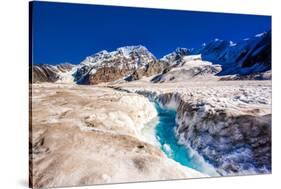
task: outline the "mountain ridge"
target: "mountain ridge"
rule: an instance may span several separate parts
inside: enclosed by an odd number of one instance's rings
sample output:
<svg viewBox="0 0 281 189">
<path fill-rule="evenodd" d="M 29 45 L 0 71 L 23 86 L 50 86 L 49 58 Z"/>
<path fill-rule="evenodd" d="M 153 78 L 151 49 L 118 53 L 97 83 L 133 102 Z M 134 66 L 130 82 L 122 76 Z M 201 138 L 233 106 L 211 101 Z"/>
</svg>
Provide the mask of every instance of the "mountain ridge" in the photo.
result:
<svg viewBox="0 0 281 189">
<path fill-rule="evenodd" d="M 200 48 L 196 49 L 177 48 L 172 52 L 158 59 L 143 45 L 127 46 L 118 48 L 114 51 L 109 52 L 105 50 L 100 51 L 90 56 L 87 56 L 80 64 L 76 65 L 69 64 L 68 66 L 60 65 L 55 66 L 44 64 L 34 64 L 31 68 L 32 76 L 31 83 L 42 82 L 74 82 L 78 84 L 97 84 L 105 82 L 110 82 L 122 79 L 126 81 L 131 81 L 140 79 L 143 77 L 148 77 L 170 71 L 171 67 L 183 65 L 186 61 L 188 56 L 198 56 L 203 61 L 208 61 L 215 65 L 221 65 L 221 72 L 214 72 L 217 76 L 238 75 L 242 76 L 256 74 L 271 70 L 271 31 L 256 34 L 254 37 L 245 39 L 237 42 L 215 39 L 207 43 Z M 243 77 L 246 78 L 256 78 L 254 77 Z"/>
</svg>

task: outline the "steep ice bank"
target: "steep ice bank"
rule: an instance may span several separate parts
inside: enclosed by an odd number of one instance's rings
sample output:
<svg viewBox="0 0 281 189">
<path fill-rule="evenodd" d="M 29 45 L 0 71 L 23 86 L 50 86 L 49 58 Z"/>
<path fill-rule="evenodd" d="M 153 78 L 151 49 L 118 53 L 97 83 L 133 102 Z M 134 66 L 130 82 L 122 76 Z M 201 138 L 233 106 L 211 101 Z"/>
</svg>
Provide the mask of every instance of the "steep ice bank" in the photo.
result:
<svg viewBox="0 0 281 189">
<path fill-rule="evenodd" d="M 159 120 L 156 125 L 155 130 L 155 136 L 158 140 L 159 146 L 165 153 L 169 158 L 173 159 L 183 165 L 188 167 L 199 171 L 210 176 L 216 176 L 220 175 L 216 172 L 215 168 L 203 160 L 203 159 L 200 155 L 190 148 L 188 148 L 183 145 L 178 143 L 178 140 L 176 136 L 176 111 L 173 109 L 164 108 L 159 104 L 155 102 L 155 106 L 158 112 Z"/>
<path fill-rule="evenodd" d="M 176 108 L 177 112 L 177 127 L 176 132 L 179 142 L 199 153 L 206 161 L 214 166 L 221 175 L 239 175 L 246 174 L 267 173 L 271 173 L 271 86 L 270 82 L 254 81 L 252 82 L 238 81 L 236 82 L 230 82 L 200 83 L 200 85 L 188 83 L 190 87 L 180 86 L 179 84 L 171 86 L 172 85 L 134 86 L 122 86 L 123 89 L 143 94 L 157 101 L 164 106 Z"/>
</svg>

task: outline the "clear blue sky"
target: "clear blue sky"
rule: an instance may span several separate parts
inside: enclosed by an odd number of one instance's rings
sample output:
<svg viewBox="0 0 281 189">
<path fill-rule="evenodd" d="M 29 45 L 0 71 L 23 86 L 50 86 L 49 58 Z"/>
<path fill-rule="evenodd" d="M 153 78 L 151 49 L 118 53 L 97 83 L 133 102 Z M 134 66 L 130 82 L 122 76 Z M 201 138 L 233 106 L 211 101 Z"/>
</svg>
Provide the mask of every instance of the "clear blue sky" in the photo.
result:
<svg viewBox="0 0 281 189">
<path fill-rule="evenodd" d="M 39 2 L 34 2 L 33 11 L 33 57 L 34 63 L 41 63 L 56 64 L 64 62 L 70 62 L 76 64 L 80 63 L 85 57 L 104 49 L 110 51 L 122 46 L 141 44 L 145 46 L 158 58 L 173 51 L 176 47 L 196 48 L 200 47 L 202 43 L 207 42 L 215 38 L 237 41 L 271 29 L 271 17 L 265 16 L 244 15 L 215 13 L 183 11 L 151 9 L 104 6 L 59 3 Z"/>
</svg>

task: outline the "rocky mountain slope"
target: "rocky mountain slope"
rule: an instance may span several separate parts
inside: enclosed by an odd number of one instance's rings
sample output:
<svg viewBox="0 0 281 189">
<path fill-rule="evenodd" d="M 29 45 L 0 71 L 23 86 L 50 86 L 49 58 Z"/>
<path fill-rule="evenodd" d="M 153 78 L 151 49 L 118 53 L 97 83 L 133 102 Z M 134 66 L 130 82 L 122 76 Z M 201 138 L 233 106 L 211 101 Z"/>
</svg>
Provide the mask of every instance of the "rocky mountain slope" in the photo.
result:
<svg viewBox="0 0 281 189">
<path fill-rule="evenodd" d="M 262 72 L 266 71 L 271 69 L 271 31 L 258 34 L 254 37 L 245 39 L 236 43 L 229 41 L 224 40 L 216 39 L 204 45 L 199 49 L 192 50 L 191 54 L 201 54 L 203 60 L 206 60 L 222 66 L 222 70 L 218 75 L 228 75 L 237 74 L 244 75 Z"/>
<path fill-rule="evenodd" d="M 63 67 L 66 65 L 56 66 L 48 65 L 44 64 L 40 65 L 33 65 L 31 70 L 33 75 L 32 80 L 33 83 L 40 82 L 74 82 L 78 84 L 96 84 L 118 80 L 123 79 L 127 81 L 131 81 L 139 79 L 145 76 L 149 76 L 154 75 L 163 71 L 167 67 L 167 63 L 163 62 L 159 62 L 152 53 L 147 50 L 144 46 L 138 45 L 140 46 L 128 46 L 119 48 L 115 51 L 109 52 L 104 50 L 93 55 L 88 57 L 79 64 L 75 66 L 71 66 L 67 71 L 63 71 L 58 67 Z M 68 70 L 68 78 L 72 77 L 72 79 L 64 79 Z"/>
<path fill-rule="evenodd" d="M 76 73 L 75 78 L 78 83 L 85 84 L 96 84 L 104 82 L 108 82 L 116 80 L 123 78 L 130 81 L 133 80 L 138 79 L 143 76 L 149 76 L 157 73 L 161 71 L 162 69 L 154 55 L 147 50 L 144 46 L 128 46 L 119 48 L 115 51 L 112 52 L 102 51 L 92 56 L 87 57 L 84 61 L 82 61 Z"/>
<path fill-rule="evenodd" d="M 71 80 L 71 78 L 73 82 L 73 78 L 72 73 L 74 72 L 75 66 L 75 65 L 67 63 L 63 63 L 55 66 L 46 64 L 38 64 L 32 65 L 32 67 L 30 69 L 30 79 L 33 83 L 44 82 L 54 82 L 65 81 L 66 79 Z"/>
</svg>

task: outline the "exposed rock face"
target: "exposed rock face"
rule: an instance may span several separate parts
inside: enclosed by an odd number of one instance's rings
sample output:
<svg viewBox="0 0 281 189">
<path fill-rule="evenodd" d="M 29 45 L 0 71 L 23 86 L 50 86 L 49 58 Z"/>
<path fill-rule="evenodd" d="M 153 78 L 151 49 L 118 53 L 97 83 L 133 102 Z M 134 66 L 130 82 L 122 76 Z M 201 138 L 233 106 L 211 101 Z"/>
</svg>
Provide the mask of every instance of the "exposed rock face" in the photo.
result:
<svg viewBox="0 0 281 189">
<path fill-rule="evenodd" d="M 184 144 L 187 148 L 191 148 L 201 154 L 204 159 L 215 167 L 220 174 L 225 175 L 239 175 L 248 174 L 267 173 L 271 172 L 271 81 L 223 81 L 203 82 L 195 82 L 154 84 L 132 83 L 123 84 L 118 87 L 126 90 L 142 94 L 156 100 L 166 107 L 177 109 L 177 133 L 180 143 Z"/>
<path fill-rule="evenodd" d="M 152 103 L 149 102 L 147 98 L 137 94 L 130 94 L 122 92 L 118 92 L 112 89 L 101 87 L 51 83 L 45 83 L 41 84 L 32 84 L 32 111 L 31 126 L 32 132 L 30 156 L 32 169 L 30 174 L 32 183 L 34 188 L 43 187 L 74 186 L 81 185 L 114 183 L 159 180 L 191 178 L 206 176 L 194 170 L 180 165 L 165 156 L 157 146 L 152 144 L 141 132 L 146 123 L 150 120 L 156 118 L 157 113 Z"/>
<path fill-rule="evenodd" d="M 222 72 L 219 73 L 219 75 L 224 75 L 237 74 L 244 75 L 257 73 L 266 71 L 271 69 L 271 31 L 259 34 L 252 38 L 245 39 L 236 43 L 229 41 L 222 40 L 216 39 L 203 46 L 201 49 L 191 51 L 194 54 L 201 54 L 203 60 L 210 61 L 216 64 L 222 64 Z"/>
<path fill-rule="evenodd" d="M 30 82 L 34 83 L 43 82 L 55 82 L 61 79 L 62 78 L 61 75 L 62 75 L 69 72 L 73 69 L 74 65 L 67 63 L 63 63 L 65 64 L 60 64 L 55 66 L 46 64 L 38 64 L 32 65 L 32 67 L 30 69 L 31 74 L 30 72 L 31 79 L 30 77 Z"/>
<path fill-rule="evenodd" d="M 162 72 L 169 67 L 169 62 L 160 61 L 153 63 L 149 63 L 146 67 L 145 69 L 138 69 L 136 70 L 130 75 L 126 78 L 124 79 L 127 81 L 131 81 L 138 80 L 145 76 L 147 77 L 155 75 Z"/>
<path fill-rule="evenodd" d="M 120 48 L 112 52 L 102 51 L 92 56 L 86 58 L 80 65 L 82 65 L 78 69 L 76 75 L 76 79 L 78 83 L 89 84 L 96 84 L 104 82 L 110 82 L 119 79 L 123 78 L 127 80 L 134 80 L 139 78 L 143 76 L 148 76 L 161 72 L 163 65 L 159 64 L 157 60 L 152 53 L 149 52 L 145 47 L 141 46 L 129 46 Z"/>
<path fill-rule="evenodd" d="M 121 69 L 117 67 L 104 67 L 96 70 L 94 74 L 91 74 L 91 73 L 84 78 L 88 79 L 85 81 L 85 84 L 98 84 L 100 83 L 114 81 L 124 77 L 125 76 L 133 70 L 128 68 L 123 68 Z"/>
<path fill-rule="evenodd" d="M 59 77 L 58 74 L 58 70 L 53 66 L 44 64 L 42 65 L 33 65 L 31 69 L 31 78 L 33 83 L 40 82 L 53 82 L 57 81 Z"/>
</svg>

